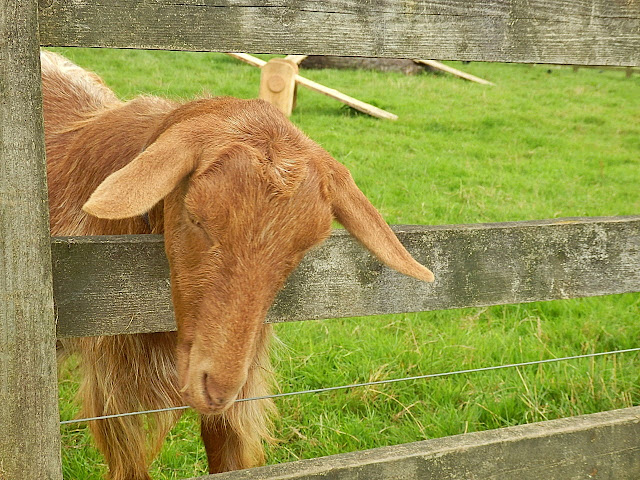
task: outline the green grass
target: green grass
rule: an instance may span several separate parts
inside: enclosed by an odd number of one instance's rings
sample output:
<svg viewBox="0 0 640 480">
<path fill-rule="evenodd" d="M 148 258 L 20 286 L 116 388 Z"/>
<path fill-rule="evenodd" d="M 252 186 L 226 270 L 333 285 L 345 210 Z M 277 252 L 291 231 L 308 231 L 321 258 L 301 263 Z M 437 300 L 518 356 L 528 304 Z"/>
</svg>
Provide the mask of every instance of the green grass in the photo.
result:
<svg viewBox="0 0 640 480">
<path fill-rule="evenodd" d="M 575 216 L 624 215 L 640 213 L 640 76 L 626 77 L 619 71 L 555 67 L 473 63 L 459 68 L 497 83 L 496 88 L 477 85 L 448 76 L 428 75 L 409 77 L 397 74 L 357 71 L 303 71 L 310 78 L 399 115 L 398 122 L 376 120 L 353 111 L 328 98 L 301 89 L 292 121 L 351 169 L 358 184 L 390 223 L 442 224 L 520 220 Z M 282 392 L 640 346 L 640 294 L 628 294 L 609 297 L 379 317 L 332 320 L 276 326 L 284 345 L 273 353 Z M 608 357 L 303 396 L 278 400 L 281 415 L 276 432 L 282 442 L 268 448 L 270 464 L 281 462 L 631 406 L 640 404 L 640 372 L 636 353 Z M 258 91 L 259 71 L 219 54 L 70 49 L 61 51 L 78 63 L 99 73 L 124 99 L 143 93 L 186 99 L 206 93 L 252 98 Z M 174 430 L 154 468 L 154 478 L 175 479 L 203 474 L 207 465 L 194 414 L 189 412 Z M 62 428 L 65 479 L 99 478 L 106 470 L 83 425 Z M 71 418 L 78 407 L 71 400 L 77 384 L 74 364 L 61 371 L 61 409 L 63 418 Z"/>
</svg>

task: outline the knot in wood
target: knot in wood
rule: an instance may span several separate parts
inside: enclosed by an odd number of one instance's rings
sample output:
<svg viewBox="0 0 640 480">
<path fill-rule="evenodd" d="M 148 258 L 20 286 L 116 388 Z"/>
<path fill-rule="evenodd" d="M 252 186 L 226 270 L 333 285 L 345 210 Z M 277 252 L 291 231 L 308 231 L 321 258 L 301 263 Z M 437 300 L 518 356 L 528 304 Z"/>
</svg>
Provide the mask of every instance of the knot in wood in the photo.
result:
<svg viewBox="0 0 640 480">
<path fill-rule="evenodd" d="M 282 76 L 278 75 L 274 75 L 269 77 L 267 83 L 269 90 L 275 93 L 279 93 L 285 89 L 286 85 L 286 81 Z"/>
</svg>

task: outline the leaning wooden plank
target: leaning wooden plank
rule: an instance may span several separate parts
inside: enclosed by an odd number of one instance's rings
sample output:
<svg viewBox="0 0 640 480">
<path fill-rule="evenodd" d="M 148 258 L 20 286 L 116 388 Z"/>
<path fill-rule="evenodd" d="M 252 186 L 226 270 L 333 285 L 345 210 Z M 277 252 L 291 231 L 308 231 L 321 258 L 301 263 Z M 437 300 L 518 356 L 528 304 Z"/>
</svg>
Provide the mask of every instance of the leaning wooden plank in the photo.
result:
<svg viewBox="0 0 640 480">
<path fill-rule="evenodd" d="M 414 62 L 428 66 L 434 69 L 448 73 L 463 79 L 482 84 L 487 85 L 495 86 L 495 84 L 491 82 L 467 73 L 454 68 L 437 61 L 431 60 L 418 59 L 413 61 Z"/>
<path fill-rule="evenodd" d="M 55 323 L 54 319 L 44 143 L 37 32 L 37 0 L 0 0 L 0 345 L 0 480 L 40 479 L 62 480 L 55 350 Z"/>
<path fill-rule="evenodd" d="M 448 226 L 398 226 L 393 228 L 413 256 L 435 272 L 435 283 L 427 284 L 396 273 L 380 264 L 344 230 L 336 230 L 324 244 L 310 252 L 290 278 L 268 314 L 268 321 L 273 322 L 410 312 L 550 300 L 640 291 L 640 216 L 573 219 Z M 89 335 L 163 331 L 175 329 L 170 298 L 168 271 L 161 236 L 141 235 L 125 237 L 78 237 L 53 239 L 54 288 L 60 337 Z"/>
<path fill-rule="evenodd" d="M 591 478 L 635 480 L 640 477 L 640 406 L 625 409 L 448 437 L 407 444 L 331 456 L 203 477 L 190 480 L 303 480 L 315 478 L 329 478 L 333 480 L 369 479 L 374 480 L 541 480 L 581 480 Z"/>
<path fill-rule="evenodd" d="M 336 100 L 366 114 L 379 118 L 391 120 L 397 120 L 398 116 L 362 101 L 356 99 L 334 89 L 325 86 L 301 76 L 297 74 L 296 79 L 296 83 L 309 89 L 327 96 Z"/>
<path fill-rule="evenodd" d="M 336 55 L 511 62 L 630 66 L 640 64 L 640 2 L 601 0 L 517 0 L 482 2 L 468 2 L 457 0 L 374 1 L 348 0 L 321 2 L 309 0 L 273 0 L 265 2 L 248 2 L 241 0 L 222 2 L 155 0 L 45 0 L 40 2 L 40 37 L 43 45 L 72 46 L 88 46 L 229 52 L 246 51 L 261 53 Z"/>
<path fill-rule="evenodd" d="M 262 66 L 266 65 L 267 62 L 254 56 L 244 53 L 230 52 L 226 54 L 250 65 L 261 68 Z"/>
<path fill-rule="evenodd" d="M 296 64 L 298 64 L 298 65 L 308 57 L 308 55 L 286 55 L 285 60 L 291 61 Z"/>
</svg>

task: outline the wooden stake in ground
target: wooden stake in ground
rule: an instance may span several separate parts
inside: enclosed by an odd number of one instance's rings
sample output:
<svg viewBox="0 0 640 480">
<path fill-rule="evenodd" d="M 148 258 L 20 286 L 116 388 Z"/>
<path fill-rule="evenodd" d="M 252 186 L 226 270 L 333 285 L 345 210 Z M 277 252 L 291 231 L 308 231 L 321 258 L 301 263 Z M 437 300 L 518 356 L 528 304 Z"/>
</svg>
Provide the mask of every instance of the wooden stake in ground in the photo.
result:
<svg viewBox="0 0 640 480">
<path fill-rule="evenodd" d="M 295 74 L 295 83 L 335 99 L 359 111 L 378 118 L 393 120 L 397 120 L 398 116 L 369 104 L 356 99 L 334 89 L 321 85 L 297 74 Z M 303 60 L 302 55 L 293 55 L 289 56 L 284 59 L 273 59 L 267 62 L 248 54 L 242 53 L 227 53 L 232 57 L 254 66 L 264 69 L 267 64 L 276 60 L 285 61 L 292 65 L 297 64 Z M 260 88 L 261 97 L 270 102 L 270 99 L 262 96 L 263 90 L 269 98 L 274 93 L 270 91 L 269 85 Z M 269 80 L 270 75 L 261 76 L 261 83 Z M 287 116 L 292 112 L 280 108 Z M 275 83 L 278 89 L 280 81 L 276 80 Z M 267 68 L 271 70 L 272 66 Z"/>
</svg>

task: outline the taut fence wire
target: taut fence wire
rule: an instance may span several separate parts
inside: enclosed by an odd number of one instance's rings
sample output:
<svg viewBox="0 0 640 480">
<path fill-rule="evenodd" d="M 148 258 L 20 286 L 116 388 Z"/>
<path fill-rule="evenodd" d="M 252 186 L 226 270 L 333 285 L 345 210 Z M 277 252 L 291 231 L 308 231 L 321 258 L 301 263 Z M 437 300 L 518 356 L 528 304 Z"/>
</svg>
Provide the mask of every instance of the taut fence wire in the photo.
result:
<svg viewBox="0 0 640 480">
<path fill-rule="evenodd" d="M 509 368 L 530 366 L 560 362 L 581 359 L 636 352 L 640 351 L 640 347 L 627 349 L 578 355 L 500 365 L 422 375 L 368 382 L 306 390 L 301 391 L 280 393 L 271 395 L 257 397 L 237 399 L 235 402 L 241 402 L 280 398 L 285 397 L 306 394 L 312 394 L 354 388 L 426 379 L 481 372 L 491 371 Z M 130 416 L 188 409 L 187 405 L 167 408 L 124 413 L 60 421 L 60 425 L 72 424 Z"/>
</svg>

